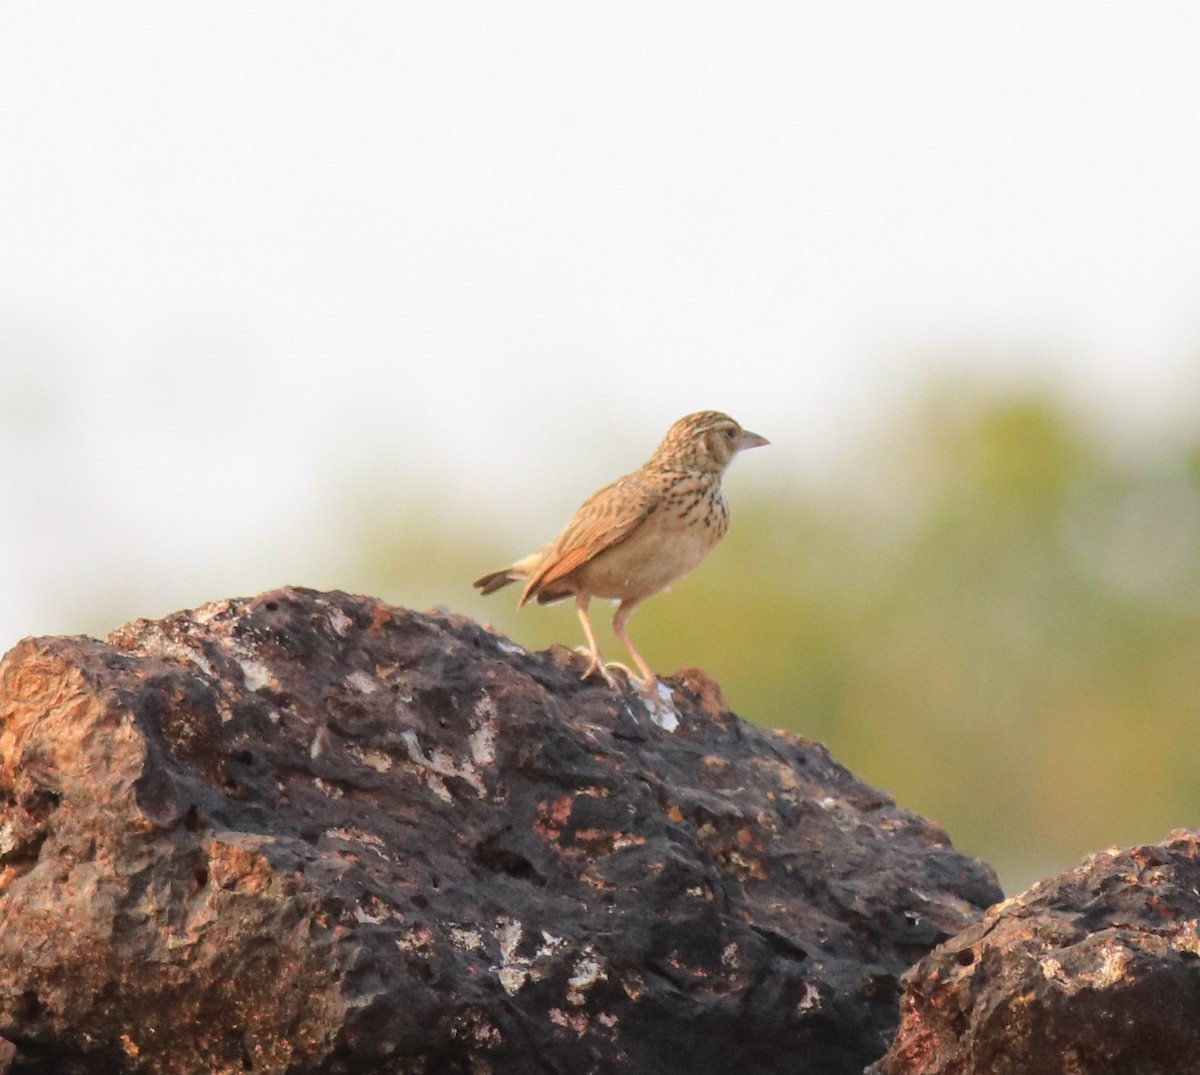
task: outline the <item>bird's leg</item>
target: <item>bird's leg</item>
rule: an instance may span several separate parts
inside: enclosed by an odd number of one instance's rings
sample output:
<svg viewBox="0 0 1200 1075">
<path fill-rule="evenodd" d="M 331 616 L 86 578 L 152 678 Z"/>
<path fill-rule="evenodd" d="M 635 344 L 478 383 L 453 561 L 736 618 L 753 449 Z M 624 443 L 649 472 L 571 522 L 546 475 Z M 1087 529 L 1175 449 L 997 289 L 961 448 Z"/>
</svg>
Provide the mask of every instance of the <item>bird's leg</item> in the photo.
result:
<svg viewBox="0 0 1200 1075">
<path fill-rule="evenodd" d="M 637 602 L 622 601 L 618 607 L 612 623 L 614 633 L 625 647 L 637 666 L 641 674 L 641 682 L 647 687 L 652 686 L 656 681 L 656 677 L 631 641 L 625 629 L 625 622 L 636 606 Z"/>
<path fill-rule="evenodd" d="M 577 652 L 584 653 L 590 657 L 589 665 L 581 678 L 585 680 L 598 672 L 611 689 L 620 690 L 620 684 L 610 672 L 609 668 L 619 668 L 632 678 L 632 673 L 627 667 L 616 662 L 603 662 L 590 620 L 588 612 L 589 597 L 579 596 L 576 599 L 577 610 L 588 642 L 588 647 L 578 647 Z"/>
<path fill-rule="evenodd" d="M 590 597 L 579 593 L 576 597 L 577 610 L 588 644 L 587 653 L 590 658 L 590 663 L 581 678 L 586 679 L 598 671 L 604 674 L 604 668 L 598 644 L 589 618 L 588 609 Z"/>
</svg>

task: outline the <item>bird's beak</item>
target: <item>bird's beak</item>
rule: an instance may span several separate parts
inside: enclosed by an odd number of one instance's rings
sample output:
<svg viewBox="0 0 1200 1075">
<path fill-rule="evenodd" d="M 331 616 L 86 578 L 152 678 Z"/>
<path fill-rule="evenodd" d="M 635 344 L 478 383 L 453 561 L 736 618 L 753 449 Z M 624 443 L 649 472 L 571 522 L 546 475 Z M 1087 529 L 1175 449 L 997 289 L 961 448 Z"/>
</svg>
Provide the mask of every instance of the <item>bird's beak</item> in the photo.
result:
<svg viewBox="0 0 1200 1075">
<path fill-rule="evenodd" d="M 743 430 L 742 435 L 737 447 L 738 451 L 756 447 L 768 445 L 770 442 L 764 437 L 749 431 Z"/>
</svg>

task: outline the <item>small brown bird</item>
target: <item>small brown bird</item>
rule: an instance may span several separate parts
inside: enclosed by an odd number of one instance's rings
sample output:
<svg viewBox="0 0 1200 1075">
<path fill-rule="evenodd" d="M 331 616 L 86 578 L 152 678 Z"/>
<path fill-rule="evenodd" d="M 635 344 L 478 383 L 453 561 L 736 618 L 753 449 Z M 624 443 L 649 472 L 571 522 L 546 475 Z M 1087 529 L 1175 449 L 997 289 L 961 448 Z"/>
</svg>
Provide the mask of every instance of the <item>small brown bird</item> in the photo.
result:
<svg viewBox="0 0 1200 1075">
<path fill-rule="evenodd" d="M 728 530 L 729 511 L 721 489 L 721 478 L 737 451 L 770 443 L 765 438 L 745 430 L 727 414 L 705 410 L 677 420 L 648 461 L 640 469 L 613 482 L 586 499 L 553 543 L 507 568 L 478 578 L 473 585 L 487 595 L 520 578 L 528 580 L 517 606 L 522 607 L 533 597 L 541 605 L 574 596 L 591 658 L 583 679 L 599 671 L 608 678 L 587 612 L 592 597 L 620 601 L 611 626 L 632 657 L 647 685 L 655 676 L 626 634 L 625 624 L 633 610 L 647 598 L 663 590 L 700 563 Z"/>
</svg>

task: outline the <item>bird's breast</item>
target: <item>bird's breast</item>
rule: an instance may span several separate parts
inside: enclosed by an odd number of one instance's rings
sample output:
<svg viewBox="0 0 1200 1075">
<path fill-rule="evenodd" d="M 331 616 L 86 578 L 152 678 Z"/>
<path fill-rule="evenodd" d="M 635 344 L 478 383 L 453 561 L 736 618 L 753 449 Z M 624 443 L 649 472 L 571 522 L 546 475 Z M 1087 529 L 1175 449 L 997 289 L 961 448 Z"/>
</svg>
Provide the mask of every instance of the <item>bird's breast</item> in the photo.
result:
<svg viewBox="0 0 1200 1075">
<path fill-rule="evenodd" d="M 628 538 L 595 557 L 580 571 L 583 588 L 597 598 L 640 601 L 664 589 L 698 565 L 720 540 L 728 529 L 728 508 L 719 490 L 701 489 L 701 496 L 685 489 L 676 495 L 662 498 L 656 508 Z"/>
</svg>

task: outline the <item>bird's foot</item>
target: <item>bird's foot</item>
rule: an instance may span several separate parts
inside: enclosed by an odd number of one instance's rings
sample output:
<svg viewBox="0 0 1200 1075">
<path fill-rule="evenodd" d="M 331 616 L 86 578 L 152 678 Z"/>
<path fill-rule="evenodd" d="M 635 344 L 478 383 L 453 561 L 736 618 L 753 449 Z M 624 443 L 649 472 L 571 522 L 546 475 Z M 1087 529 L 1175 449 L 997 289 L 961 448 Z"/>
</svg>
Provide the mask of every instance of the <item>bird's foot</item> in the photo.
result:
<svg viewBox="0 0 1200 1075">
<path fill-rule="evenodd" d="M 655 694 L 659 681 L 652 671 L 646 669 L 642 672 L 636 672 L 626 664 L 618 662 L 606 662 L 605 669 L 618 669 L 625 674 L 627 682 L 643 693 L 650 694 Z"/>
<path fill-rule="evenodd" d="M 657 677 L 652 672 L 647 676 L 630 675 L 630 681 L 637 686 L 639 690 L 648 695 L 657 695 L 660 683 Z"/>
<path fill-rule="evenodd" d="M 589 664 L 582 675 L 580 680 L 586 680 L 598 673 L 612 690 L 620 690 L 624 688 L 612 670 L 618 670 L 624 673 L 627 681 L 645 689 L 653 689 L 656 681 L 653 677 L 648 681 L 640 677 L 625 664 L 618 662 L 604 662 L 598 654 L 585 647 L 577 647 L 576 651 L 590 658 Z"/>
<path fill-rule="evenodd" d="M 576 647 L 575 652 L 590 658 L 589 663 L 580 678 L 584 681 L 599 673 L 610 688 L 616 689 L 617 685 L 598 653 L 586 647 Z"/>
</svg>

